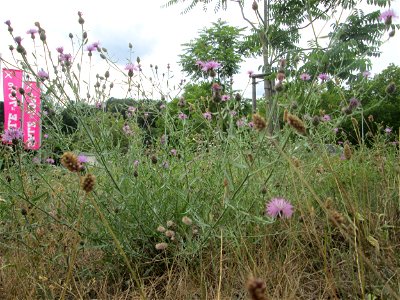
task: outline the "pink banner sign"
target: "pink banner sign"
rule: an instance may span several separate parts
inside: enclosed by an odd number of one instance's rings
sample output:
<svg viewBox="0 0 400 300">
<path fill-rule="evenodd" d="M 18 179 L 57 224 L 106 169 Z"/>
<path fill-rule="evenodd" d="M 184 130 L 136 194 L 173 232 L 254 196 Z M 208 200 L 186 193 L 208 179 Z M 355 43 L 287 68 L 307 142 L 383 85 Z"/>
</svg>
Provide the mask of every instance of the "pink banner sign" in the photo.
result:
<svg viewBox="0 0 400 300">
<path fill-rule="evenodd" d="M 41 107 L 40 94 L 40 89 L 36 82 L 30 81 L 25 82 L 24 91 L 25 89 L 25 96 L 23 118 L 23 132 L 24 142 L 27 149 L 31 149 L 36 150 L 40 148 L 41 119 L 40 118 Z"/>
<path fill-rule="evenodd" d="M 19 70 L 3 69 L 3 84 L 4 106 L 4 130 L 8 130 L 12 128 L 17 129 L 21 128 L 21 115 L 22 117 L 21 108 L 21 96 L 18 92 L 18 88 L 22 87 L 22 83 L 23 71 Z"/>
</svg>

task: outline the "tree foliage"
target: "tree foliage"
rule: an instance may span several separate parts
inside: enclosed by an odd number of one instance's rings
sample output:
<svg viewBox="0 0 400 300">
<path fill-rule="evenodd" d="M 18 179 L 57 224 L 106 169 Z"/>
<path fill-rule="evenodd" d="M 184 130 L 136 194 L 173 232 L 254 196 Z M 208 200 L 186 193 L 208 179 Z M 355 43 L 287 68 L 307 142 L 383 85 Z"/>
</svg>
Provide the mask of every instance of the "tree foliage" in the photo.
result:
<svg viewBox="0 0 400 300">
<path fill-rule="evenodd" d="M 196 65 L 196 61 L 202 61 L 215 60 L 222 64 L 222 67 L 217 70 L 218 75 L 223 82 L 238 72 L 240 68 L 240 64 L 243 60 L 243 55 L 246 50 L 242 46 L 242 29 L 228 25 L 226 22 L 219 20 L 214 23 L 213 22 L 211 27 L 202 29 L 196 39 L 190 41 L 189 43 L 183 44 L 184 48 L 184 53 L 180 55 L 180 64 L 185 72 L 194 80 L 197 80 L 208 76 Z"/>
</svg>

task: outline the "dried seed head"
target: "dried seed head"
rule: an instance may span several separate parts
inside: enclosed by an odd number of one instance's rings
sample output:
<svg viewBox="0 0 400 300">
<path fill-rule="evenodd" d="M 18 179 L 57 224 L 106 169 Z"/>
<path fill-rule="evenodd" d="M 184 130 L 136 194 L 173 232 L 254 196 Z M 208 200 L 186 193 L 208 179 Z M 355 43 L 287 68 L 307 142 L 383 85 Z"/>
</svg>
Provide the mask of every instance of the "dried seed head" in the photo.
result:
<svg viewBox="0 0 400 300">
<path fill-rule="evenodd" d="M 267 193 L 267 189 L 266 186 L 263 186 L 261 190 L 261 194 L 265 195 Z"/>
<path fill-rule="evenodd" d="M 358 121 L 353 117 L 351 117 L 351 121 L 354 127 L 357 128 L 358 128 Z"/>
<path fill-rule="evenodd" d="M 152 155 L 151 158 L 151 160 L 153 164 L 157 164 L 158 160 L 156 156 L 154 155 Z"/>
<path fill-rule="evenodd" d="M 265 297 L 266 286 L 265 282 L 261 279 L 257 278 L 252 278 L 248 280 L 247 285 L 247 289 L 250 295 L 250 298 L 253 300 L 267 300 L 266 295 Z"/>
<path fill-rule="evenodd" d="M 235 99 L 237 102 L 241 101 L 242 97 L 241 97 L 240 93 L 236 93 L 235 98 Z"/>
<path fill-rule="evenodd" d="M 165 236 L 171 238 L 175 236 L 175 231 L 171 230 L 166 230 L 165 232 Z"/>
<path fill-rule="evenodd" d="M 259 131 L 261 131 L 265 129 L 267 125 L 265 119 L 261 116 L 258 114 L 254 114 L 252 120 L 253 118 L 254 128 L 255 128 Z"/>
<path fill-rule="evenodd" d="M 91 174 L 86 174 L 84 178 L 83 177 L 82 185 L 82 189 L 87 193 L 91 192 L 93 190 L 95 183 L 95 176 Z"/>
<path fill-rule="evenodd" d="M 192 221 L 189 217 L 185 216 L 182 218 L 182 222 L 186 225 L 188 226 L 192 225 Z"/>
<path fill-rule="evenodd" d="M 396 86 L 394 82 L 391 82 L 386 88 L 386 93 L 389 94 L 394 94 L 396 91 Z"/>
<path fill-rule="evenodd" d="M 228 185 L 228 179 L 226 178 L 225 177 L 223 183 L 224 187 L 227 187 Z"/>
<path fill-rule="evenodd" d="M 284 111 L 283 117 L 283 121 L 285 124 L 288 120 L 288 111 L 286 108 Z"/>
<path fill-rule="evenodd" d="M 318 116 L 314 116 L 312 119 L 312 123 L 314 126 L 318 126 L 320 122 L 320 117 Z"/>
<path fill-rule="evenodd" d="M 157 227 L 157 231 L 163 233 L 166 231 L 165 227 L 164 227 L 160 225 L 160 226 Z"/>
<path fill-rule="evenodd" d="M 166 243 L 157 243 L 155 246 L 156 249 L 159 250 L 166 250 L 168 246 L 168 244 Z"/>
<path fill-rule="evenodd" d="M 167 222 L 167 226 L 168 228 L 175 227 L 175 223 L 171 220 L 170 220 L 168 221 Z"/>
<path fill-rule="evenodd" d="M 298 168 L 300 167 L 300 160 L 295 157 L 293 157 L 292 160 L 295 167 Z"/>
<path fill-rule="evenodd" d="M 255 11 L 259 10 L 258 9 L 258 5 L 256 1 L 254 0 L 252 4 L 252 9 Z"/>
<path fill-rule="evenodd" d="M 82 165 L 79 161 L 77 157 L 74 153 L 70 152 L 67 152 L 63 154 L 61 158 L 61 164 L 69 170 L 69 171 L 74 172 L 78 172 L 82 170 Z"/>
<path fill-rule="evenodd" d="M 373 115 L 369 115 L 368 117 L 368 121 L 371 122 L 375 121 L 374 120 L 374 119 Z"/>
<path fill-rule="evenodd" d="M 344 157 L 348 160 L 350 160 L 352 156 L 352 152 L 350 147 L 348 143 L 345 143 L 344 148 Z"/>
<path fill-rule="evenodd" d="M 329 219 L 330 223 L 334 226 L 341 226 L 345 221 L 345 219 L 341 213 L 335 210 L 333 210 L 329 212 Z"/>
<path fill-rule="evenodd" d="M 289 113 L 288 113 L 287 117 L 287 121 L 290 126 L 294 128 L 297 132 L 303 135 L 306 135 L 306 128 L 303 121 L 299 118 L 296 116 Z"/>
</svg>

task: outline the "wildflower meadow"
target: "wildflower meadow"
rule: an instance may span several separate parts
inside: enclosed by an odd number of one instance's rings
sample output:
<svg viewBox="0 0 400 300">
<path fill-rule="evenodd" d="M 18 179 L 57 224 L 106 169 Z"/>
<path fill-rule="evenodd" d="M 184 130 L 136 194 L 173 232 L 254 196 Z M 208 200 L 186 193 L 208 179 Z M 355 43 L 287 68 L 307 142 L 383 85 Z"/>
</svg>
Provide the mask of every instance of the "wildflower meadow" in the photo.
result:
<svg viewBox="0 0 400 300">
<path fill-rule="evenodd" d="M 199 37 L 185 44 L 179 63 L 185 76 L 180 78 L 168 62 L 157 65 L 137 57 L 133 44 L 126 42 L 127 61 L 116 61 L 103 43 L 87 29 L 85 12 L 77 12 L 75 30 L 54 48 L 44 24 L 32 22 L 32 29 L 14 27 L 13 20 L 3 20 L 1 30 L 9 32 L 9 58 L 1 58 L 4 98 L 0 104 L 0 299 L 400 299 L 400 67 L 398 58 L 379 74 L 371 75 L 371 57 L 379 55 L 380 46 L 389 41 L 399 29 L 397 11 L 391 7 L 391 1 L 362 1 L 375 6 L 373 12 L 363 13 L 357 6 L 357 1 L 252 1 L 172 1 L 165 2 L 165 9 L 180 2 L 187 5 L 186 14 L 198 3 L 216 10 L 232 6 L 242 11 L 244 28 L 236 28 L 221 20 L 200 32 Z M 333 23 L 331 33 L 321 39 L 317 34 L 314 21 L 329 23 L 331 10 L 340 8 L 349 13 L 345 21 Z M 306 48 L 300 48 L 301 29 L 314 30 L 315 37 Z M 246 57 L 258 57 L 261 65 L 250 70 L 241 70 L 240 65 Z M 232 77 L 240 72 L 245 74 L 248 90 L 237 89 Z M 244 12 L 245 5 L 250 9 L 256 21 L 250 23 Z"/>
</svg>

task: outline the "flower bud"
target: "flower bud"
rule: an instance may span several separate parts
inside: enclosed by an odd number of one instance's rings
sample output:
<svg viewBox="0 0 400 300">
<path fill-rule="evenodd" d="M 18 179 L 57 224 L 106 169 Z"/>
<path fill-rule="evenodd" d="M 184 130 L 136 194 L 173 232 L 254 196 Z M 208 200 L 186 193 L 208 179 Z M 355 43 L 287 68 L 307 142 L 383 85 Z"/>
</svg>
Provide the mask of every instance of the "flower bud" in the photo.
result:
<svg viewBox="0 0 400 300">
<path fill-rule="evenodd" d="M 254 0 L 252 4 L 252 9 L 255 11 L 259 10 L 258 9 L 258 5 L 256 1 Z"/>
<path fill-rule="evenodd" d="M 396 91 L 396 86 L 394 82 L 391 82 L 386 88 L 386 93 L 389 94 L 394 94 Z"/>
</svg>

